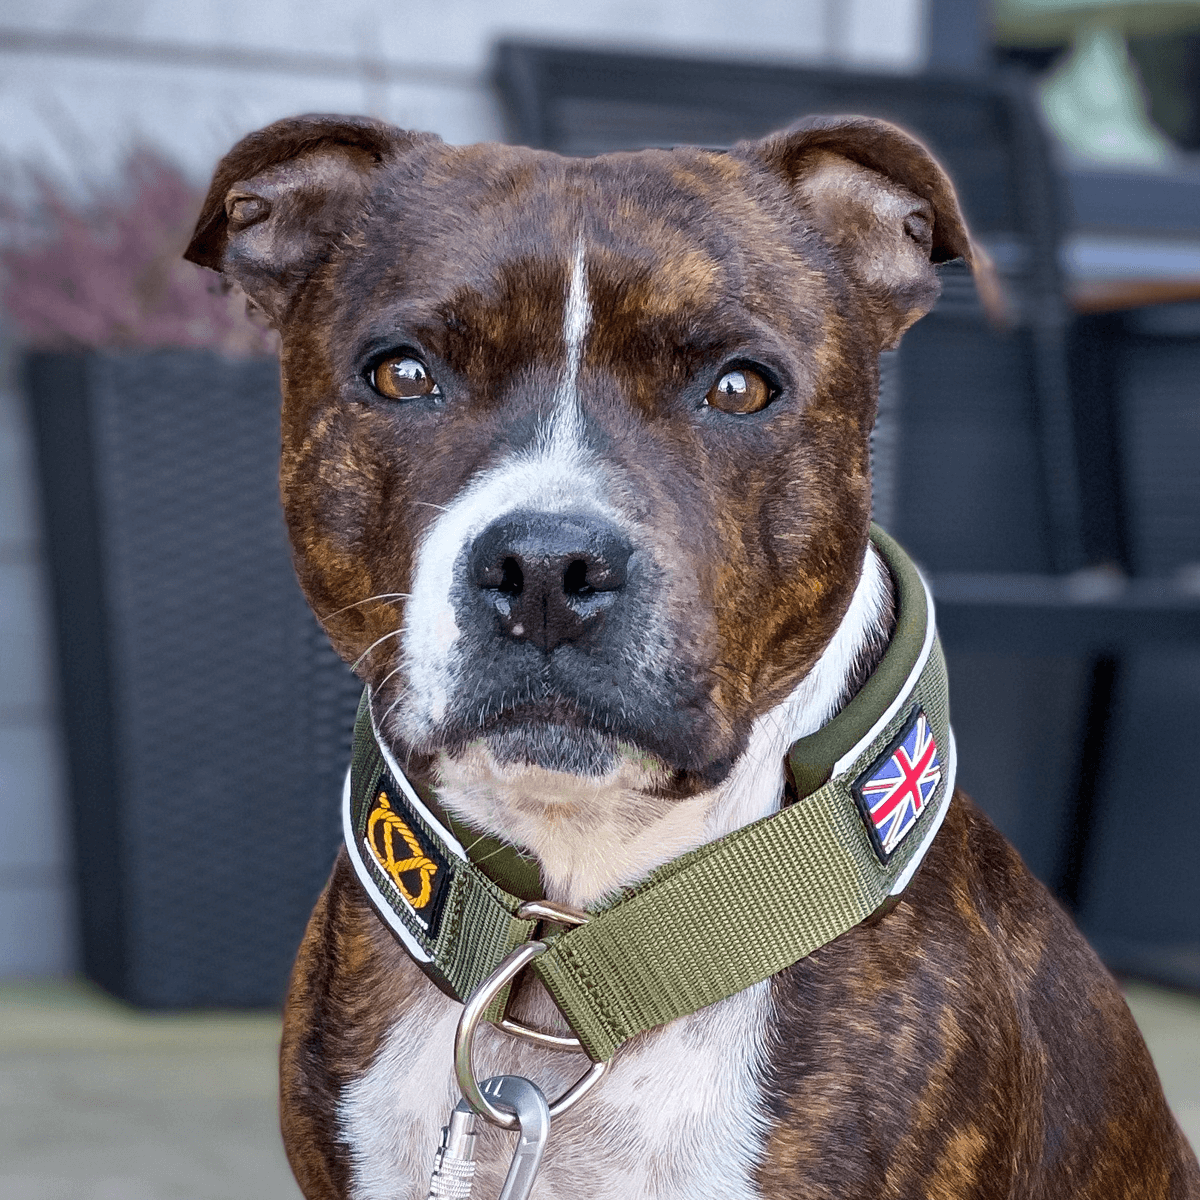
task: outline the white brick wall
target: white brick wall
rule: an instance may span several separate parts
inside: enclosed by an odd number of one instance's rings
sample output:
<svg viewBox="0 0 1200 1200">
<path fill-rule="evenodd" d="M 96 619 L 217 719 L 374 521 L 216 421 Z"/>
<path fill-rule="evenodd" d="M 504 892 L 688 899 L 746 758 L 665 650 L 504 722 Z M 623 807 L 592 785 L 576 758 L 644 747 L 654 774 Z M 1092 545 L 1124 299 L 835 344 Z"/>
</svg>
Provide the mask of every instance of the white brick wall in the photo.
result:
<svg viewBox="0 0 1200 1200">
<path fill-rule="evenodd" d="M 404 126 L 434 130 L 455 143 L 501 137 L 500 117 L 486 80 L 490 45 L 503 34 L 781 60 L 830 61 L 895 70 L 913 70 L 922 62 L 925 0 L 410 0 L 406 2 L 293 0 L 7 0 L 0 12 L 0 165 L 12 188 L 18 163 L 34 165 L 69 187 L 113 179 L 127 149 L 144 142 L 165 151 L 201 182 L 235 138 L 280 116 L 313 110 L 367 112 Z M 24 413 L 6 368 L 0 372 L 0 977 L 62 974 L 76 963 L 64 825 L 64 773 L 53 705 L 51 648 L 32 483 L 32 455 Z M 272 58 L 256 64 L 238 57 L 254 49 Z M 396 67 L 381 82 L 378 63 Z"/>
<path fill-rule="evenodd" d="M 50 164 L 63 179 L 107 175 L 128 145 L 140 139 L 165 148 L 198 177 L 237 136 L 281 115 L 318 110 L 368 112 L 410 127 L 430 128 L 452 142 L 499 137 L 501 127 L 487 80 L 490 46 L 499 35 L 514 34 L 623 46 L 672 48 L 709 54 L 812 61 L 829 60 L 904 71 L 921 63 L 924 0 L 503 0 L 421 0 L 389 4 L 374 0 L 340 5 L 314 0 L 109 0 L 83 6 L 67 0 L 8 0 L 0 14 L 0 157 Z M 233 66 L 220 51 L 256 51 L 272 56 L 273 65 Z M 378 82 L 371 69 L 380 62 L 403 69 L 400 77 Z"/>
</svg>

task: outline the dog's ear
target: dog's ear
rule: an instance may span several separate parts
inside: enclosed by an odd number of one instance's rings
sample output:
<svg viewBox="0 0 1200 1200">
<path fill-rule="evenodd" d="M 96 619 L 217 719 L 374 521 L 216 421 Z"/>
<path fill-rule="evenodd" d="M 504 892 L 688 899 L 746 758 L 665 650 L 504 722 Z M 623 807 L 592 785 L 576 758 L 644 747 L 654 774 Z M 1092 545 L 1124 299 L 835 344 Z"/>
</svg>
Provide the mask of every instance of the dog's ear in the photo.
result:
<svg viewBox="0 0 1200 1200">
<path fill-rule="evenodd" d="M 910 134 L 883 120 L 859 117 L 813 117 L 761 141 L 740 143 L 733 152 L 760 161 L 791 185 L 820 234 L 843 254 L 878 323 L 881 348 L 894 348 L 905 330 L 933 307 L 941 287 L 932 265 L 961 257 L 973 270 L 981 299 L 993 320 L 1004 320 L 1004 298 L 987 254 L 970 237 L 951 180 L 926 147 Z"/>
<path fill-rule="evenodd" d="M 311 115 L 280 120 L 240 140 L 219 163 L 185 256 L 188 260 L 213 269 L 240 285 L 274 324 L 278 322 L 297 289 L 325 257 L 336 239 L 344 234 L 371 187 L 371 176 L 385 160 L 423 141 L 438 141 L 434 135 L 408 133 L 370 118 L 329 115 Z"/>
</svg>

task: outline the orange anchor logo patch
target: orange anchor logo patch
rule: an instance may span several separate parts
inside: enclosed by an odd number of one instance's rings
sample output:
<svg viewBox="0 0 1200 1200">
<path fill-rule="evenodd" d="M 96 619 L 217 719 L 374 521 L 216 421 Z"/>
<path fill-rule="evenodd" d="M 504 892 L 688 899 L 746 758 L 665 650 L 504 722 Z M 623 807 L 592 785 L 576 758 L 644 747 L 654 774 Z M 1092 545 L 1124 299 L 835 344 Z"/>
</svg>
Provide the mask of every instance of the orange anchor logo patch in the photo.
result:
<svg viewBox="0 0 1200 1200">
<path fill-rule="evenodd" d="M 377 795 L 367 823 L 366 838 L 376 860 L 408 904 L 418 912 L 430 903 L 439 866 L 426 852 L 418 838 L 409 826 L 392 808 L 387 793 L 381 790 Z M 398 857 L 397 852 L 398 841 L 404 847 Z"/>
</svg>

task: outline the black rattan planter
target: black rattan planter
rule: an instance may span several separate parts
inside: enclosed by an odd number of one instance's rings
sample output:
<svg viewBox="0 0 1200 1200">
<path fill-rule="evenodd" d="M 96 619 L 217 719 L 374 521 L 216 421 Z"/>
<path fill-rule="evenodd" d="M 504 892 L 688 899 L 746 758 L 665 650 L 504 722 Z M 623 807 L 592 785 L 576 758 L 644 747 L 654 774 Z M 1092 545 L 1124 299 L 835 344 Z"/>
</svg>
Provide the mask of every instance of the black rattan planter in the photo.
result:
<svg viewBox="0 0 1200 1200">
<path fill-rule="evenodd" d="M 326 642 L 295 584 L 278 498 L 279 367 L 267 359 L 233 361 L 194 350 L 33 356 L 26 363 L 27 388 L 40 461 L 46 541 L 53 582 L 62 713 L 67 738 L 84 972 L 127 1001 L 153 1007 L 270 1005 L 280 1003 L 304 922 L 329 870 L 339 838 L 338 802 L 358 686 Z"/>
</svg>

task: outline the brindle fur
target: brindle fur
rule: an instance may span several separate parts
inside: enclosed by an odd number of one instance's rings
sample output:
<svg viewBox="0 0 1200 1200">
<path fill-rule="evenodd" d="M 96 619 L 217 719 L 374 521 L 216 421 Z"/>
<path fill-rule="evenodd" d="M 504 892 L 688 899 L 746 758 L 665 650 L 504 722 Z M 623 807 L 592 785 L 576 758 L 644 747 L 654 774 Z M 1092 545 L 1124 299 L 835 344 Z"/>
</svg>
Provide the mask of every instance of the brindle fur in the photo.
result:
<svg viewBox="0 0 1200 1200">
<path fill-rule="evenodd" d="M 922 868 L 896 908 L 877 925 L 858 927 L 776 977 L 773 984 L 780 1019 L 771 1032 L 771 1063 L 765 1085 L 776 1124 L 759 1177 L 766 1200 L 890 1196 L 940 1200 L 1178 1198 L 1200 1196 L 1200 1170 L 1162 1096 L 1149 1055 L 1115 984 L 1066 916 L 981 812 L 960 791 Z M 1081 1036 L 1100 1039 L 1100 1052 L 1081 1053 Z"/>
<path fill-rule="evenodd" d="M 242 141 L 220 165 L 188 256 L 237 280 L 281 331 L 284 393 L 282 494 L 301 584 L 337 649 L 373 687 L 382 709 L 402 696 L 389 645 L 367 649 L 403 624 L 403 604 L 382 594 L 406 592 L 422 531 L 479 471 L 532 438 L 563 368 L 562 304 L 575 243 L 585 238 L 592 319 L 578 382 L 593 438 L 664 568 L 661 584 L 678 633 L 671 678 L 644 682 L 658 719 L 623 732 L 663 764 L 653 794 L 684 799 L 719 783 L 745 745 L 751 722 L 784 699 L 813 666 L 847 609 L 863 561 L 870 507 L 868 439 L 875 412 L 878 358 L 937 298 L 932 263 L 965 256 L 992 295 L 946 176 L 920 144 L 880 121 L 823 118 L 729 153 L 648 151 L 581 161 L 505 146 L 454 147 L 362 118 L 308 117 L 278 123 Z M 757 1181 L 763 1197 L 911 1198 L 915 1200 L 1200 1197 L 1200 1171 L 1166 1107 L 1150 1060 L 1115 985 L 1060 910 L 966 797 L 958 795 L 921 871 L 893 912 L 848 934 L 777 976 L 762 1093 L 772 1123 Z M 282 1122 L 289 1159 L 308 1200 L 348 1197 L 352 1167 L 338 1121 L 339 1095 L 370 1066 L 388 1031 L 430 988 L 372 912 L 343 855 L 307 929 L 288 997 L 282 1055 Z M 454 396 L 441 410 L 380 403 L 363 382 L 364 354 L 393 343 L 399 328 Z M 745 420 L 699 406 L 714 370 L 742 353 L 773 366 L 786 399 Z M 405 742 L 398 724 L 387 729 L 413 776 L 432 783 L 436 755 L 467 735 Z"/>
</svg>

